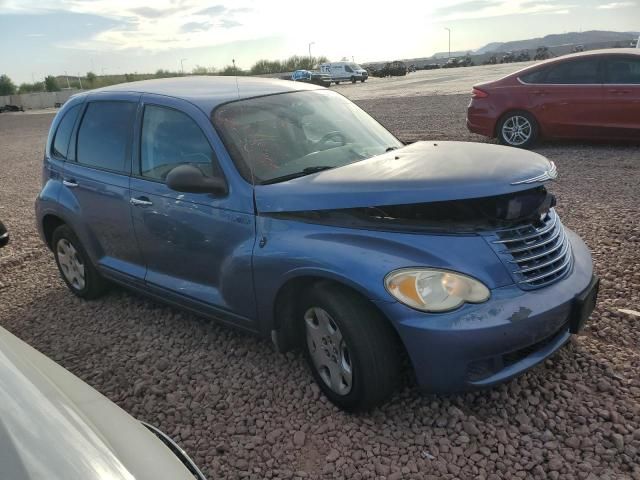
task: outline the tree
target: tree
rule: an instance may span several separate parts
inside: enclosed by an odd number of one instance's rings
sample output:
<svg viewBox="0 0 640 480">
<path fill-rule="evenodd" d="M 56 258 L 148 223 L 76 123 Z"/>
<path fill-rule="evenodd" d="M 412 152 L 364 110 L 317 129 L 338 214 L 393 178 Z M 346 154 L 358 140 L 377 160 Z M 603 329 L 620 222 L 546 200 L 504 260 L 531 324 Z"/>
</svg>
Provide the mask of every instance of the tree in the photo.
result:
<svg viewBox="0 0 640 480">
<path fill-rule="evenodd" d="M 15 94 L 16 90 L 16 86 L 12 81 L 7 75 L 3 74 L 4 75 L 0 75 L 0 95 L 10 95 Z"/>
<path fill-rule="evenodd" d="M 88 81 L 89 86 L 94 86 L 95 83 L 97 78 L 96 74 L 90 71 L 86 74 L 87 83 Z"/>
<path fill-rule="evenodd" d="M 125 73 L 125 81 L 127 82 L 131 82 L 135 81 L 135 74 L 131 73 Z"/>
<path fill-rule="evenodd" d="M 59 91 L 60 87 L 58 86 L 57 81 L 55 77 L 51 75 L 48 75 L 45 79 L 45 85 L 46 91 L 51 92 Z"/>
<path fill-rule="evenodd" d="M 21 94 L 26 93 L 40 92 L 45 91 L 45 86 L 43 82 L 37 82 L 33 83 L 24 83 L 20 84 L 18 92 Z"/>
</svg>

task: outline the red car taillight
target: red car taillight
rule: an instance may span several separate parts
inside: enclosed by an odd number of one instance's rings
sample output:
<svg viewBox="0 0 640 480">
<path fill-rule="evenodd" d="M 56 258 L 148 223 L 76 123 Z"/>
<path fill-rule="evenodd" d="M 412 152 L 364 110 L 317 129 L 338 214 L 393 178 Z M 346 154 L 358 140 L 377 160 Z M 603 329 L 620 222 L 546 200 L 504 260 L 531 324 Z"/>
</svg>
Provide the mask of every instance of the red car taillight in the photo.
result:
<svg viewBox="0 0 640 480">
<path fill-rule="evenodd" d="M 474 87 L 472 90 L 472 98 L 486 98 L 490 95 L 488 93 L 484 91 Z"/>
</svg>

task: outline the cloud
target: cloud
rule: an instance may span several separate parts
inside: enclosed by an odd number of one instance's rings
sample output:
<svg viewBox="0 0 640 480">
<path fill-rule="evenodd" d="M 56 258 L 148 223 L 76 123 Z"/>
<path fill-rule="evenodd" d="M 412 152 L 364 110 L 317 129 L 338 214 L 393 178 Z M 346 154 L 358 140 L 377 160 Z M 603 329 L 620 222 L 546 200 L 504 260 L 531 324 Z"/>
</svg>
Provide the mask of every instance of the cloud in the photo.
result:
<svg viewBox="0 0 640 480">
<path fill-rule="evenodd" d="M 219 15 L 226 12 L 227 10 L 226 6 L 220 5 L 215 5 L 195 12 L 196 16 L 197 15 L 218 16 Z"/>
<path fill-rule="evenodd" d="M 212 25 L 208 22 L 189 22 L 181 26 L 180 31 L 184 33 L 199 32 L 208 30 Z"/>
<path fill-rule="evenodd" d="M 457 13 L 478 12 L 477 11 L 501 5 L 503 1 L 491 0 L 469 0 L 457 4 L 449 5 L 435 9 L 434 15 L 439 16 L 448 16 Z"/>
<path fill-rule="evenodd" d="M 42 37 L 46 36 L 42 33 L 30 33 L 25 35 L 27 37 L 37 38 L 38 37 Z"/>
<path fill-rule="evenodd" d="M 160 18 L 170 16 L 181 9 L 175 8 L 160 9 L 149 7 L 138 7 L 130 9 L 130 11 L 136 14 L 146 18 Z"/>
<path fill-rule="evenodd" d="M 243 25 L 241 23 L 234 20 L 228 19 L 223 19 L 219 22 L 219 26 L 225 29 L 228 29 L 241 26 Z"/>
<path fill-rule="evenodd" d="M 613 2 L 606 4 L 602 4 L 597 7 L 599 9 L 611 9 L 622 8 L 638 6 L 638 3 L 634 2 Z"/>
</svg>

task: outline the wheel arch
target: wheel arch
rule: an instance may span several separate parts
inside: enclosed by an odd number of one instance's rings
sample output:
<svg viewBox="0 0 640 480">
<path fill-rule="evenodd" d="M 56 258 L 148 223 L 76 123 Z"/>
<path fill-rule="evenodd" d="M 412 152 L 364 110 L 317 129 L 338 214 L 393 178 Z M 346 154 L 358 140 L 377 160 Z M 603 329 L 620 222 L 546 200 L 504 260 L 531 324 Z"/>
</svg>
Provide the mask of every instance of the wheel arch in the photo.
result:
<svg viewBox="0 0 640 480">
<path fill-rule="evenodd" d="M 405 358 L 409 358 L 407 351 L 393 323 L 374 301 L 362 290 L 345 281 L 317 274 L 305 274 L 288 279 L 278 290 L 273 305 L 273 320 L 271 326 L 271 337 L 277 350 L 282 353 L 292 350 L 299 344 L 299 339 L 301 323 L 297 324 L 295 314 L 298 300 L 306 289 L 322 283 L 336 286 L 360 297 L 379 313 L 380 317 L 386 321 L 394 333 L 394 340 Z"/>
<path fill-rule="evenodd" d="M 52 243 L 53 237 L 53 233 L 59 226 L 67 224 L 67 222 L 59 216 L 51 213 L 48 213 L 43 217 L 42 222 L 42 232 L 45 242 L 49 249 L 53 249 Z"/>
</svg>

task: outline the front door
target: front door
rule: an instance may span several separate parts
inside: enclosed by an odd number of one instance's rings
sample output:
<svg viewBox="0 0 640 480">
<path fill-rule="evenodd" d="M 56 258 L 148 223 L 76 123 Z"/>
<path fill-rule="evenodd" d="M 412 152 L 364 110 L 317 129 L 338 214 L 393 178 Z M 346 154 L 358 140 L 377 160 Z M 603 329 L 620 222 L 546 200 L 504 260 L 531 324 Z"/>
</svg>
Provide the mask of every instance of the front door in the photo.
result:
<svg viewBox="0 0 640 480">
<path fill-rule="evenodd" d="M 604 90 L 605 100 L 603 106 L 603 119 L 604 125 L 609 135 L 614 138 L 638 140 L 640 136 L 640 55 L 610 55 L 605 62 L 605 81 Z"/>
<path fill-rule="evenodd" d="M 66 197 L 63 204 L 73 206 L 72 227 L 95 264 L 109 273 L 143 281 L 145 269 L 136 241 L 132 223 L 129 191 L 131 144 L 139 95 L 123 94 L 111 94 L 107 96 L 93 95 L 87 101 L 76 133 L 70 143 L 68 156 L 63 168 L 63 186 L 60 195 Z"/>
<path fill-rule="evenodd" d="M 143 112 L 136 136 L 139 142 L 138 155 L 131 186 L 135 232 L 147 266 L 146 281 L 149 286 L 193 307 L 208 310 L 221 319 L 250 328 L 256 316 L 252 272 L 252 253 L 255 240 L 255 222 L 253 213 L 235 210 L 230 194 L 220 197 L 204 193 L 186 193 L 170 190 L 165 183 L 167 174 L 178 165 L 187 164 L 197 166 L 205 175 L 225 177 L 212 146 L 213 135 L 210 121 L 200 110 L 187 102 L 145 94 L 143 98 Z"/>
</svg>

